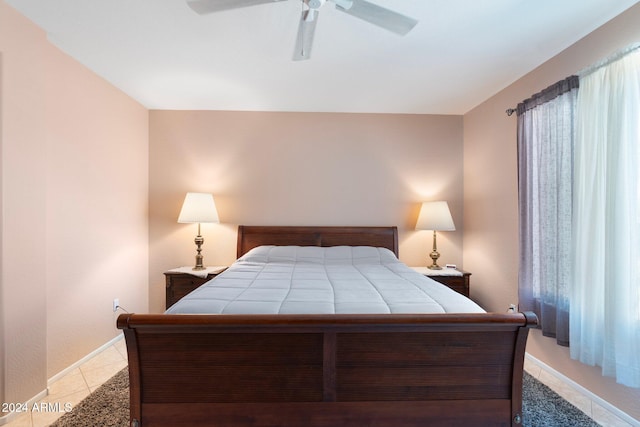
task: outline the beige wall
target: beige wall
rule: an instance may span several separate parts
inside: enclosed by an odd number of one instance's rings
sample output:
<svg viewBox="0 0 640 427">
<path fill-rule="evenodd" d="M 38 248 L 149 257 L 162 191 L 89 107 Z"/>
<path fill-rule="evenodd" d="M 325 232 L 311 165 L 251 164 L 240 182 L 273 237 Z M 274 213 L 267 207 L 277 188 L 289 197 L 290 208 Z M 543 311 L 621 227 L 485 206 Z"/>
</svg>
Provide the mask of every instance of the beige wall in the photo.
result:
<svg viewBox="0 0 640 427">
<path fill-rule="evenodd" d="M 117 334 L 112 306 L 113 299 L 117 298 L 128 311 L 147 312 L 148 279 L 148 110 L 132 100 L 59 50 L 52 47 L 47 49 L 46 122 L 47 165 L 46 184 L 47 217 L 46 252 L 48 377 L 54 375 L 77 359 L 102 345 Z M 83 319 L 80 326 L 77 318 Z"/>
<path fill-rule="evenodd" d="M 0 397 L 1 402 L 21 402 L 47 389 L 47 379 L 117 336 L 112 308 L 113 297 L 119 297 L 122 305 L 131 310 L 146 312 L 148 287 L 148 111 L 51 45 L 43 32 L 0 0 L 1 109 L 1 150 L 0 181 L 2 185 L 1 250 L 1 316 Z"/>
<path fill-rule="evenodd" d="M 400 232 L 400 258 L 409 265 L 425 265 L 432 235 L 425 231 L 417 232 L 413 230 L 421 201 L 443 199 L 449 202 L 458 231 L 441 233 L 439 241 L 442 263 L 462 263 L 462 117 L 453 116 L 359 114 L 227 112 L 197 111 L 150 111 L 150 309 L 159 312 L 164 308 L 164 270 L 194 263 L 196 225 L 175 223 L 185 194 L 188 190 L 214 193 L 222 224 L 203 225 L 205 265 L 227 265 L 235 259 L 237 225 L 398 225 Z"/>
<path fill-rule="evenodd" d="M 4 260 L 2 238 L 3 233 L 2 229 L 4 225 L 3 193 L 2 189 L 3 185 L 2 161 L 3 157 L 3 136 L 2 125 L 3 121 L 2 108 L 3 104 L 2 100 L 3 96 L 2 88 L 3 82 L 3 72 L 2 53 L 0 50 L 0 228 L 0 255 L 0 344 L 4 347 L 5 338 L 4 303 L 4 292 L 3 287 L 4 279 L 2 271 L 4 271 L 3 264 Z M 5 357 L 6 353 L 3 349 L 0 353 L 0 381 L 0 402 L 5 402 L 4 398 L 6 390 L 4 374 L 5 370 Z M 0 14 L 0 24 L 2 18 Z"/>
<path fill-rule="evenodd" d="M 491 310 L 505 311 L 509 303 L 517 301 L 518 235 L 516 147 L 516 116 L 508 117 L 504 111 L 531 95 L 607 56 L 618 49 L 640 40 L 640 5 L 636 5 L 626 12 L 474 109 L 464 116 L 464 255 L 465 267 L 473 273 L 472 297 Z M 567 349 L 557 346 L 554 340 L 542 336 L 534 330 L 528 343 L 527 352 L 634 417 L 640 420 L 640 391 L 618 385 L 610 378 L 602 377 L 599 370 L 570 360 Z"/>
<path fill-rule="evenodd" d="M 1 279 L 2 290 L 3 342 L 1 346 L 4 369 L 2 373 L 2 402 L 17 402 L 43 390 L 46 385 L 46 269 L 44 248 L 42 244 L 45 231 L 45 140 L 46 130 L 44 124 L 45 112 L 41 96 L 45 86 L 43 67 L 44 48 L 41 42 L 43 33 L 3 3 L 0 6 L 0 51 L 2 55 L 2 154 L 1 173 L 3 206 L 2 221 L 2 266 Z"/>
</svg>

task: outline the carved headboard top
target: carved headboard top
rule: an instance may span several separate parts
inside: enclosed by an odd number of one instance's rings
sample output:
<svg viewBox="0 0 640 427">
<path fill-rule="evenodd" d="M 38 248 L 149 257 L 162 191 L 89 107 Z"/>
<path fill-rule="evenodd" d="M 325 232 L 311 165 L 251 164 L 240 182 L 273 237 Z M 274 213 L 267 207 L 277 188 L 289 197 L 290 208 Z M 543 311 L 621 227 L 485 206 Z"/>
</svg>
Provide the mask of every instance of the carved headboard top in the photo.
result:
<svg viewBox="0 0 640 427">
<path fill-rule="evenodd" d="M 238 229 L 237 250 L 237 257 L 241 256 L 252 248 L 263 245 L 276 245 L 283 246 L 287 245 L 308 246 L 366 246 L 383 247 L 393 251 L 398 257 L 398 232 L 396 226 L 382 227 L 352 226 L 252 226 L 240 225 Z"/>
</svg>

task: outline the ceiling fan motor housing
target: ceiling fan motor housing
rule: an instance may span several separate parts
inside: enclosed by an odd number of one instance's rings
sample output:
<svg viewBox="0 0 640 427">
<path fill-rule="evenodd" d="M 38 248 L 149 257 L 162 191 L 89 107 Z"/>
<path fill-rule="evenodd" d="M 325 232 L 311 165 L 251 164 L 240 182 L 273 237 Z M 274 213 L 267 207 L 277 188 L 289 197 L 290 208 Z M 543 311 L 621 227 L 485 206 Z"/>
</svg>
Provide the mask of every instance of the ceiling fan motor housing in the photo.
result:
<svg viewBox="0 0 640 427">
<path fill-rule="evenodd" d="M 307 0 L 307 4 L 310 9 L 319 9 L 324 4 L 326 0 Z"/>
</svg>

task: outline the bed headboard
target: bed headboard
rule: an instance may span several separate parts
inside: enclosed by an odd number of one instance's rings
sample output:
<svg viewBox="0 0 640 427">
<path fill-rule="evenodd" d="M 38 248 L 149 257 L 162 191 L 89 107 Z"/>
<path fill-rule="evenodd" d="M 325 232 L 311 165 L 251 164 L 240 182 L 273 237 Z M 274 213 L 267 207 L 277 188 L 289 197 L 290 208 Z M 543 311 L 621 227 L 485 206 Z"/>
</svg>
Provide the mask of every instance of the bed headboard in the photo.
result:
<svg viewBox="0 0 640 427">
<path fill-rule="evenodd" d="M 362 226 L 358 227 L 326 226 L 251 226 L 241 225 L 238 227 L 237 254 L 238 258 L 254 247 L 265 245 L 274 245 L 321 246 L 366 246 L 383 247 L 393 251 L 398 257 L 398 234 L 396 226 L 384 227 L 370 227 Z"/>
</svg>

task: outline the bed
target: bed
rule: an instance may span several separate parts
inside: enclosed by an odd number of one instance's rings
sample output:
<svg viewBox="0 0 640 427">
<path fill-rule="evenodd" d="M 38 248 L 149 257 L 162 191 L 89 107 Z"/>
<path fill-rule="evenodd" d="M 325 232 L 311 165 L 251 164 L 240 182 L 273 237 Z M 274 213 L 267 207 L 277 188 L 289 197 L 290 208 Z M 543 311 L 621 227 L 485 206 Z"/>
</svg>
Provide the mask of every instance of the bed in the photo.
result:
<svg viewBox="0 0 640 427">
<path fill-rule="evenodd" d="M 396 426 L 473 425 L 518 426 L 522 421 L 522 380 L 524 355 L 528 329 L 538 323 L 531 313 L 485 313 L 464 297 L 413 272 L 397 260 L 398 242 L 397 227 L 282 227 L 240 226 L 238 230 L 238 262 L 212 281 L 181 300 L 165 314 L 122 314 L 116 324 L 124 331 L 129 361 L 131 423 L 138 426 Z M 422 302 L 417 294 L 431 292 L 432 288 L 446 299 L 449 291 L 457 295 L 452 302 Z M 306 279 L 283 291 L 278 279 L 294 270 Z M 389 271 L 399 277 L 409 298 L 399 299 L 385 289 L 394 286 Z M 316 268 L 321 268 L 334 284 L 328 291 Z M 378 298 L 364 286 L 367 281 L 375 284 Z M 198 293 L 209 299 L 204 309 Z M 308 301 L 318 300 L 321 305 L 309 308 Z M 270 296 L 294 294 L 292 299 Z M 350 292 L 349 285 L 363 291 Z"/>
</svg>

